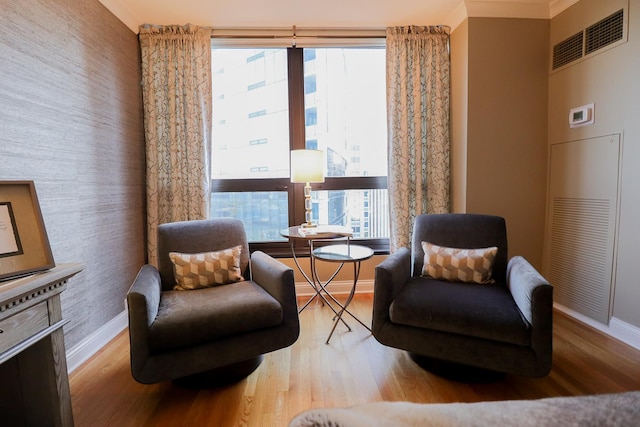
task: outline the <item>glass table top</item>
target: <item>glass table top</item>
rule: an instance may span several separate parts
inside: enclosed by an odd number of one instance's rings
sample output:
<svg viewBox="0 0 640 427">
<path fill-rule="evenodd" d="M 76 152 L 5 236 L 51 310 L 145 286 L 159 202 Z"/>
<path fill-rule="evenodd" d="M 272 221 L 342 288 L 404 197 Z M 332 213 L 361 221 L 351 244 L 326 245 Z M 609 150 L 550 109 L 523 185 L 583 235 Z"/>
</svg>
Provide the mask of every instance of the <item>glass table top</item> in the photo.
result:
<svg viewBox="0 0 640 427">
<path fill-rule="evenodd" d="M 280 231 L 280 234 L 284 237 L 312 240 L 328 238 L 347 237 L 351 237 L 353 233 L 351 228 L 343 226 L 324 225 L 320 225 L 312 228 L 304 228 L 300 226 L 294 226 Z"/>
<path fill-rule="evenodd" d="M 334 245 L 329 245 L 320 247 L 313 250 L 313 256 L 318 259 L 326 261 L 341 262 L 359 262 L 371 258 L 374 253 L 371 248 L 359 245 L 351 244 L 338 244 Z"/>
</svg>

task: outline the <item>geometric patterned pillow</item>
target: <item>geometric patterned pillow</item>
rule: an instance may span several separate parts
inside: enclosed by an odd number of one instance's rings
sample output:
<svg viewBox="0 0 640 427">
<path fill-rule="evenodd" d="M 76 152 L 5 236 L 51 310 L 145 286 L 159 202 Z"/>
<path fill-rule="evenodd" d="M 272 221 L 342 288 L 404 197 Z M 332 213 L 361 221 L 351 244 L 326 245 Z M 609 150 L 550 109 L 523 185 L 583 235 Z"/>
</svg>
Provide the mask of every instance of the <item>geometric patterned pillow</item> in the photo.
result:
<svg viewBox="0 0 640 427">
<path fill-rule="evenodd" d="M 176 283 L 174 290 L 190 290 L 222 285 L 244 280 L 240 271 L 240 258 L 242 247 L 241 245 L 234 247 L 218 251 L 193 254 L 187 254 L 174 252 L 170 252 L 169 256 L 174 266 L 174 272 Z"/>
<path fill-rule="evenodd" d="M 436 279 L 468 283 L 474 283 L 483 284 L 494 282 L 491 278 L 493 265 L 497 251 L 497 247 L 493 247 L 473 249 L 467 249 L 451 248 L 435 245 L 425 241 L 421 242 L 425 254 L 423 266 L 422 275 Z"/>
</svg>

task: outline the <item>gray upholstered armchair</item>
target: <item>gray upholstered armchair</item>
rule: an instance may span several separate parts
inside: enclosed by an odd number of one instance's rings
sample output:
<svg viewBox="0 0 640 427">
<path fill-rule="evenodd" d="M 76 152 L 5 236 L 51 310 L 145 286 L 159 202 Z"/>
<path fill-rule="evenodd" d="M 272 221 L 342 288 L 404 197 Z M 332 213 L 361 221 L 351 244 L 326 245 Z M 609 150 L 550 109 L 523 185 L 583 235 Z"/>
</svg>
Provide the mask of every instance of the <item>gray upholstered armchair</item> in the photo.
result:
<svg viewBox="0 0 640 427">
<path fill-rule="evenodd" d="M 262 252 L 254 252 L 250 257 L 243 223 L 234 219 L 213 219 L 162 224 L 158 228 L 158 269 L 150 265 L 143 266 L 127 295 L 132 376 L 140 383 L 152 383 L 178 379 L 198 382 L 221 383 L 238 380 L 250 374 L 261 363 L 263 354 L 292 345 L 299 336 L 299 324 L 293 270 Z M 244 280 L 218 286 L 186 290 L 175 290 L 174 264 L 168 255 L 172 252 L 190 254 L 217 251 L 241 245 L 238 271 Z"/>
<path fill-rule="evenodd" d="M 519 256 L 508 259 L 506 226 L 503 217 L 473 214 L 434 214 L 418 216 L 415 221 L 411 250 L 404 248 L 397 251 L 376 267 L 374 288 L 373 335 L 382 344 L 406 350 L 417 360 L 429 359 L 529 377 L 542 377 L 550 372 L 552 359 L 552 286 L 523 258 Z M 484 248 L 497 247 L 491 277 L 495 283 L 465 283 L 422 275 L 425 251 L 422 241 L 448 248 Z M 428 258 L 432 263 L 435 258 Z"/>
</svg>

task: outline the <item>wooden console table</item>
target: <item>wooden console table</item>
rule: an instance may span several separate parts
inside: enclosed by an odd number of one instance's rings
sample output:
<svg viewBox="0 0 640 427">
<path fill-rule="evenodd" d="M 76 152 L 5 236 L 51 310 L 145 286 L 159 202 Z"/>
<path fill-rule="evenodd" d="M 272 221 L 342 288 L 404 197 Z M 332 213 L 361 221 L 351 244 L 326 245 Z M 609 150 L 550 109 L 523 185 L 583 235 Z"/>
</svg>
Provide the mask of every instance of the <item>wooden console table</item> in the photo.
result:
<svg viewBox="0 0 640 427">
<path fill-rule="evenodd" d="M 68 279 L 83 270 L 82 264 L 60 264 L 47 271 L 9 281 L 0 282 L 0 413 L 2 417 L 0 423 L 4 426 L 73 426 L 73 419 L 68 378 L 63 332 L 62 328 L 69 320 L 63 320 L 60 299 L 61 292 L 65 290 Z"/>
</svg>

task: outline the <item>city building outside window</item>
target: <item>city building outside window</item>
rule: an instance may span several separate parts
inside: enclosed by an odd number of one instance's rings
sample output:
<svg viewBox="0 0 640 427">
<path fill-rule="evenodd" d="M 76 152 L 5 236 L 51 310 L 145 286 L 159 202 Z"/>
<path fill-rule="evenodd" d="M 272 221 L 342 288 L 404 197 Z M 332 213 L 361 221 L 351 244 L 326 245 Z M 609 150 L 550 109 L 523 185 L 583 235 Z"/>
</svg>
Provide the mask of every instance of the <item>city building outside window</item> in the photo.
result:
<svg viewBox="0 0 640 427">
<path fill-rule="evenodd" d="M 383 47 L 315 48 L 213 48 L 212 52 L 213 104 L 211 217 L 234 217 L 243 220 L 252 249 L 262 249 L 274 255 L 290 255 L 288 243 L 280 234 L 280 230 L 304 222 L 303 184 L 291 184 L 289 176 L 289 154 L 292 149 L 306 148 L 322 150 L 325 154 L 325 183 L 312 185 L 313 221 L 319 224 L 344 225 L 352 228 L 356 239 L 380 252 L 388 251 L 389 223 L 387 185 L 387 145 L 385 83 L 385 51 Z"/>
</svg>

